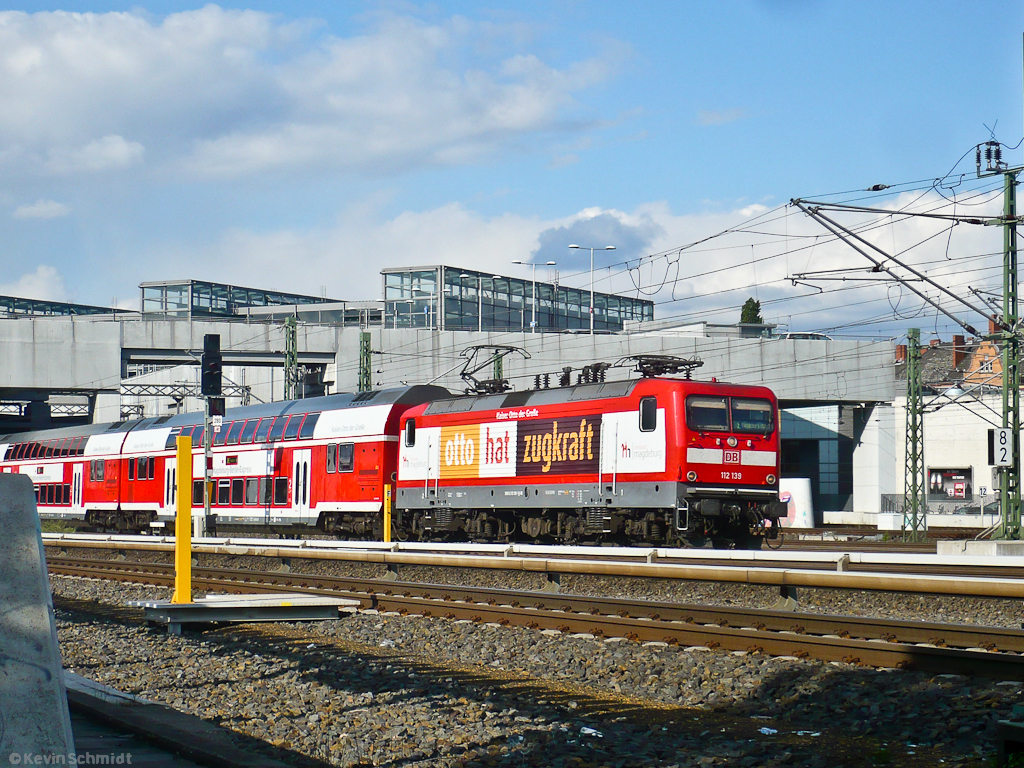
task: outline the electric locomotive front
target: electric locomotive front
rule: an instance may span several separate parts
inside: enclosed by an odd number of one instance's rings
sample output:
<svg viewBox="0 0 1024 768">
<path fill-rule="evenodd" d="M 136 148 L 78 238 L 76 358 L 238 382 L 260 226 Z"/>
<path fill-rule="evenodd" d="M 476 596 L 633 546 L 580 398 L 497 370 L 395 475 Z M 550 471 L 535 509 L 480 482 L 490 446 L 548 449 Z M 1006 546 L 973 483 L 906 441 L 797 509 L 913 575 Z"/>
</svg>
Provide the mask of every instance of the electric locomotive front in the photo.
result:
<svg viewBox="0 0 1024 768">
<path fill-rule="evenodd" d="M 762 537 L 775 540 L 779 533 L 779 518 L 787 515 L 786 505 L 778 500 L 779 453 L 777 400 L 769 388 L 686 381 L 683 406 L 679 413 L 681 485 L 675 527 L 689 543 L 699 547 L 709 537 L 717 548 L 735 543 L 738 548 L 760 548 Z"/>
</svg>

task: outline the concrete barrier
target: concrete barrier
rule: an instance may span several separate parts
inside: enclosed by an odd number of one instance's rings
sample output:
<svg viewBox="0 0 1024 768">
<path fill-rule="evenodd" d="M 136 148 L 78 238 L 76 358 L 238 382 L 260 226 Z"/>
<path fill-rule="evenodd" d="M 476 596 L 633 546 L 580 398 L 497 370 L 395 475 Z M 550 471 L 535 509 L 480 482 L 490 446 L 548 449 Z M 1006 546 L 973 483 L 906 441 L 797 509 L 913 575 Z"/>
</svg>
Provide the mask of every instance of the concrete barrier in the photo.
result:
<svg viewBox="0 0 1024 768">
<path fill-rule="evenodd" d="M 39 521 L 31 479 L 27 475 L 0 473 L 0 764 L 13 764 L 12 754 L 23 763 L 37 760 L 41 764 L 54 764 L 54 759 L 68 761 L 74 753 L 74 746 Z"/>
</svg>

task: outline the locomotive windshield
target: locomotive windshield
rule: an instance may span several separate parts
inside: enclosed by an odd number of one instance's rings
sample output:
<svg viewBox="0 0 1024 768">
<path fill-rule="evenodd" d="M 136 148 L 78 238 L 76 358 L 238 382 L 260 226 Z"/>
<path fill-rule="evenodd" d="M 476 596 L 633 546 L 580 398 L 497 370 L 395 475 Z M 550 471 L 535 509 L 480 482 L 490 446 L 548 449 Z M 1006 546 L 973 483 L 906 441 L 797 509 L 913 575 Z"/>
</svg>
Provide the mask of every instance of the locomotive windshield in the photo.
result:
<svg viewBox="0 0 1024 768">
<path fill-rule="evenodd" d="M 770 401 L 759 399 L 731 398 L 731 414 L 733 431 L 748 433 L 769 434 L 773 428 L 773 409 Z"/>
<path fill-rule="evenodd" d="M 687 398 L 686 405 L 687 423 L 690 429 L 701 431 L 729 431 L 729 421 L 727 405 L 727 398 L 721 397 L 692 396 Z"/>
<path fill-rule="evenodd" d="M 686 416 L 688 428 L 695 431 L 709 431 L 769 434 L 774 430 L 773 418 L 774 410 L 771 402 L 763 399 L 700 396 L 694 395 L 686 399 Z"/>
</svg>

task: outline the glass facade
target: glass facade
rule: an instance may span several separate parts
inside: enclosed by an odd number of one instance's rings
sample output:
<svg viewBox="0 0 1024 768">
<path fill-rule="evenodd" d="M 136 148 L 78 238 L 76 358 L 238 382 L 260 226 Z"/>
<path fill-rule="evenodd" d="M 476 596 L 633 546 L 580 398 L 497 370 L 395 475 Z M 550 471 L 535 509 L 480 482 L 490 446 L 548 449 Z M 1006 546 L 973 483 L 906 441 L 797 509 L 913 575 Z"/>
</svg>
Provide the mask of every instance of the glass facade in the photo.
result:
<svg viewBox="0 0 1024 768">
<path fill-rule="evenodd" d="M 153 313 L 170 316 L 189 317 L 209 316 L 228 317 L 238 314 L 237 310 L 249 307 L 314 304 L 338 301 L 333 299 L 271 291 L 200 281 L 188 280 L 180 281 L 141 283 L 141 305 L 143 313 Z"/>
<path fill-rule="evenodd" d="M 0 296 L 0 315 L 31 316 L 46 315 L 51 316 L 92 315 L 127 313 L 131 311 L 97 306 L 38 300 L 4 296 Z"/>
<path fill-rule="evenodd" d="M 572 330 L 589 331 L 590 291 L 538 281 L 534 298 L 534 281 L 442 266 L 430 267 L 384 270 L 385 326 L 399 328 L 430 328 L 446 330 L 477 330 L 530 331 L 535 313 L 537 330 L 546 332 Z M 619 295 L 594 292 L 594 329 L 598 332 L 621 331 L 626 320 L 653 321 L 653 302 Z"/>
</svg>

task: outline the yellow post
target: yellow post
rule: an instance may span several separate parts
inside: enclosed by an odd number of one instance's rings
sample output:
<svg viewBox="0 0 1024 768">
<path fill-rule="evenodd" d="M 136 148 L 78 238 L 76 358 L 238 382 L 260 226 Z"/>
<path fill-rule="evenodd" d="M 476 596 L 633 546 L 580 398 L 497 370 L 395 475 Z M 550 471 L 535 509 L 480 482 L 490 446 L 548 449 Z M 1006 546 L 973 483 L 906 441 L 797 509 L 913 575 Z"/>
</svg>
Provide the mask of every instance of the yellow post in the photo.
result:
<svg viewBox="0 0 1024 768">
<path fill-rule="evenodd" d="M 192 501 L 192 444 L 191 437 L 178 436 L 176 441 L 177 473 L 175 547 L 175 587 L 171 603 L 192 603 L 191 586 L 192 577 L 191 572 Z"/>
<path fill-rule="evenodd" d="M 383 538 L 384 542 L 391 542 L 392 492 L 391 484 L 385 484 L 384 489 L 384 513 Z"/>
</svg>

